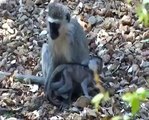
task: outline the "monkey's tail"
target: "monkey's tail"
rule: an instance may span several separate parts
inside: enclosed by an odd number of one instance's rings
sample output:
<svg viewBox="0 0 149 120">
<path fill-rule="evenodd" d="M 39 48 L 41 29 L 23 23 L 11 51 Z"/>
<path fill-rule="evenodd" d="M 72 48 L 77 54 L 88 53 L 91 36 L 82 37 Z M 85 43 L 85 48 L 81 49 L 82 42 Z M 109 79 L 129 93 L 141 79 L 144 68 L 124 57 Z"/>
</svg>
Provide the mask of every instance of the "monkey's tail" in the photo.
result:
<svg viewBox="0 0 149 120">
<path fill-rule="evenodd" d="M 31 80 L 31 84 L 32 83 L 40 85 L 44 85 L 44 77 L 40 77 L 32 75 L 25 75 L 13 73 L 4 72 L 0 71 L 0 79 L 2 79 L 6 77 L 7 76 L 11 76 L 11 75 L 15 78 L 22 82 L 22 81 L 27 82 L 25 81 L 27 80 Z M 26 80 L 25 80 L 25 79 L 26 79 Z"/>
<path fill-rule="evenodd" d="M 59 101 L 59 102 L 53 99 L 53 92 L 54 92 L 51 88 L 51 84 L 57 74 L 61 73 L 67 66 L 66 64 L 61 64 L 63 65 L 59 65 L 58 68 L 57 66 L 51 75 L 49 82 L 50 82 L 49 86 L 50 84 L 49 89 L 50 89 L 48 93 L 47 94 L 49 95 L 46 95 L 48 100 L 54 105 L 58 107 L 60 107 L 62 104 L 63 103 Z M 47 86 L 47 88 L 48 88 L 48 87 Z"/>
</svg>

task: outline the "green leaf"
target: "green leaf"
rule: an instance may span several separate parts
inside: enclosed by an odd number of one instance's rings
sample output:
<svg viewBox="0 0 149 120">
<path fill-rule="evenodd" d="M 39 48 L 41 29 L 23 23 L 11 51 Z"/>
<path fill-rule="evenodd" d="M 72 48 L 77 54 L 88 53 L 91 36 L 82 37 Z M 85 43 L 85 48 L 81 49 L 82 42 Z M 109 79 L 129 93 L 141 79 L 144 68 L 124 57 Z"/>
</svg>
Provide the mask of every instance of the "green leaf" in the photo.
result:
<svg viewBox="0 0 149 120">
<path fill-rule="evenodd" d="M 132 100 L 134 95 L 131 93 L 127 93 L 123 95 L 122 98 L 124 101 L 131 102 Z"/>
<path fill-rule="evenodd" d="M 95 108 L 97 111 L 99 107 L 99 105 L 101 101 L 104 96 L 102 93 L 97 94 L 94 98 L 93 96 L 93 99 L 91 101 L 92 105 L 93 103 Z"/>
<path fill-rule="evenodd" d="M 112 120 L 122 120 L 122 117 L 120 116 L 116 116 L 112 117 Z"/>
<path fill-rule="evenodd" d="M 131 105 L 131 111 L 134 116 L 139 110 L 140 108 L 140 100 L 138 99 L 133 99 Z"/>
<path fill-rule="evenodd" d="M 104 96 L 102 93 L 97 94 L 95 97 L 94 96 L 91 102 L 91 103 L 95 104 L 93 103 L 100 103 L 100 102 Z"/>
<path fill-rule="evenodd" d="M 149 98 L 149 90 L 147 90 L 144 88 L 140 88 L 136 90 L 136 93 L 138 97 L 140 100 L 145 100 L 148 96 Z"/>
</svg>

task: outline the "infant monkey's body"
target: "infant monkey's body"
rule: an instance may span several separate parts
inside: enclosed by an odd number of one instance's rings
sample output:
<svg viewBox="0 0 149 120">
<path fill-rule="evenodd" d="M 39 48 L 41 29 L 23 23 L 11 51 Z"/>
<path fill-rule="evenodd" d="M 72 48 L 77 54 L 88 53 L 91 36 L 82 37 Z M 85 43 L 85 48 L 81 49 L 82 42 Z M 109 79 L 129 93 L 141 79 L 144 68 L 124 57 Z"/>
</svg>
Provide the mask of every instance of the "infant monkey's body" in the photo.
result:
<svg viewBox="0 0 149 120">
<path fill-rule="evenodd" d="M 83 93 L 87 98 L 91 98 L 90 94 L 89 96 L 89 91 L 88 86 L 91 85 L 95 86 L 94 73 L 100 73 L 102 68 L 102 59 L 98 57 L 94 57 L 90 59 L 88 65 L 76 64 L 75 63 L 65 64 L 59 65 L 54 71 L 51 76 L 50 81 L 52 81 L 47 84 L 48 88 L 47 91 L 48 91 L 46 95 L 49 101 L 51 101 L 54 105 L 59 106 L 64 103 L 70 104 L 72 95 L 74 95 L 73 93 Z M 63 102 L 58 102 L 55 100 L 53 100 L 53 94 L 54 92 L 55 96 L 60 96 L 63 98 L 62 101 Z"/>
</svg>

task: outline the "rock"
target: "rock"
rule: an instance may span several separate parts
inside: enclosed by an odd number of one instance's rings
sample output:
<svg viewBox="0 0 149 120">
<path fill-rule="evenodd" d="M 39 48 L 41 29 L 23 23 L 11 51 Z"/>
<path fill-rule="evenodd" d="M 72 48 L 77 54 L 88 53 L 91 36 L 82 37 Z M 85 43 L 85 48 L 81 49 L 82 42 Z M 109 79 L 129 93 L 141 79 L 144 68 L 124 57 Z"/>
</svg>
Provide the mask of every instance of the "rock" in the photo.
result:
<svg viewBox="0 0 149 120">
<path fill-rule="evenodd" d="M 12 15 L 8 12 L 10 11 L 4 10 L 2 11 L 2 15 L 4 18 L 8 18 Z"/>
<path fill-rule="evenodd" d="M 96 21 L 99 25 L 100 24 L 103 22 L 103 17 L 102 17 L 98 15 L 96 17 Z"/>
<path fill-rule="evenodd" d="M 135 44 L 135 47 L 141 49 L 143 48 L 143 43 L 141 43 L 139 42 Z"/>
<path fill-rule="evenodd" d="M 149 30 L 147 30 L 147 31 L 143 33 L 143 39 L 148 39 L 149 37 Z"/>
<path fill-rule="evenodd" d="M 125 80 L 121 80 L 120 85 L 123 87 L 130 84 L 129 83 L 129 82 Z"/>
<path fill-rule="evenodd" d="M 110 61 L 111 57 L 109 54 L 106 54 L 102 56 L 103 61 L 104 63 L 108 63 Z"/>
<path fill-rule="evenodd" d="M 83 108 L 88 106 L 90 104 L 90 100 L 86 97 L 85 96 L 81 96 L 81 98 L 80 96 L 74 104 L 75 107 L 79 107 Z"/>
<path fill-rule="evenodd" d="M 130 27 L 132 20 L 130 16 L 128 16 L 124 15 L 121 20 L 122 24 L 125 25 L 129 25 Z"/>
<path fill-rule="evenodd" d="M 68 117 L 67 116 L 66 120 L 82 120 L 82 118 L 79 114 L 75 113 L 70 113 Z M 57 119 L 52 119 L 55 120 Z M 51 119 L 50 118 L 50 120 L 51 120 Z"/>
<path fill-rule="evenodd" d="M 15 64 L 16 62 L 16 60 L 12 60 L 11 63 L 11 64 Z"/>
<path fill-rule="evenodd" d="M 90 18 L 89 16 L 88 22 L 92 25 L 94 25 L 97 21 L 96 22 L 96 17 L 95 16 L 91 16 Z"/>
<path fill-rule="evenodd" d="M 43 30 L 39 35 L 40 36 L 46 35 L 47 34 L 47 30 Z"/>
<path fill-rule="evenodd" d="M 8 29 L 9 27 L 10 26 L 6 23 L 5 22 L 2 26 L 3 29 Z"/>
<path fill-rule="evenodd" d="M 87 116 L 92 117 L 90 116 L 94 117 L 97 117 L 96 111 L 94 109 L 84 108 L 85 113 L 86 111 Z"/>
<path fill-rule="evenodd" d="M 3 58 L 1 62 L 0 60 L 0 67 L 5 66 L 6 62 L 7 64 L 7 59 L 5 57 L 4 60 Z"/>
<path fill-rule="evenodd" d="M 17 118 L 11 117 L 9 118 L 6 119 L 8 120 L 17 120 Z"/>
<path fill-rule="evenodd" d="M 7 29 L 10 34 L 14 34 L 15 33 L 14 29 L 11 29 L 10 27 Z"/>
<path fill-rule="evenodd" d="M 142 61 L 142 64 L 141 62 L 140 67 L 145 68 L 145 67 L 149 67 L 149 62 L 147 61 Z"/>
<path fill-rule="evenodd" d="M 69 109 L 71 112 L 79 113 L 80 109 L 79 111 L 79 108 L 75 107 L 73 107 Z"/>
<path fill-rule="evenodd" d="M 43 0 L 35 0 L 35 4 L 37 5 L 41 5 L 43 2 Z"/>
<path fill-rule="evenodd" d="M 126 57 L 128 57 L 129 62 L 132 62 L 134 59 L 133 55 L 130 54 Z"/>
<path fill-rule="evenodd" d="M 12 29 L 14 26 L 14 21 L 10 19 L 7 19 L 7 23 Z"/>
<path fill-rule="evenodd" d="M 139 68 L 140 67 L 136 64 L 133 64 L 128 70 L 129 73 L 134 72 L 136 72 Z"/>
<path fill-rule="evenodd" d="M 84 6 L 82 2 L 80 2 L 76 8 L 76 11 L 75 9 L 74 14 L 79 14 L 82 10 Z"/>
<path fill-rule="evenodd" d="M 25 15 L 24 15 L 20 17 L 20 21 L 22 21 L 22 22 L 28 19 L 29 18 Z"/>
</svg>

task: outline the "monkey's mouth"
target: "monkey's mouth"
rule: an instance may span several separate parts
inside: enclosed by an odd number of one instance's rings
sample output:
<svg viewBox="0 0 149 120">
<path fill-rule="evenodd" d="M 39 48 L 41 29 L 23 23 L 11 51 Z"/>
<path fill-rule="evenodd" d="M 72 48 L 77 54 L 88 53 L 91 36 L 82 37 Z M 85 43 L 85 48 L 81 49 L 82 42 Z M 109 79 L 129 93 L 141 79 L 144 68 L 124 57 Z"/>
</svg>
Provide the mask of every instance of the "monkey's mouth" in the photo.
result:
<svg viewBox="0 0 149 120">
<path fill-rule="evenodd" d="M 57 37 L 58 39 L 59 33 L 59 31 L 58 31 L 60 27 L 60 23 L 50 23 L 49 21 L 50 32 L 50 36 L 54 41 Z"/>
</svg>

